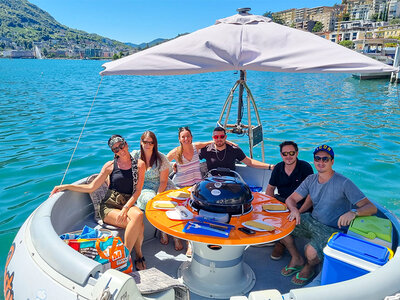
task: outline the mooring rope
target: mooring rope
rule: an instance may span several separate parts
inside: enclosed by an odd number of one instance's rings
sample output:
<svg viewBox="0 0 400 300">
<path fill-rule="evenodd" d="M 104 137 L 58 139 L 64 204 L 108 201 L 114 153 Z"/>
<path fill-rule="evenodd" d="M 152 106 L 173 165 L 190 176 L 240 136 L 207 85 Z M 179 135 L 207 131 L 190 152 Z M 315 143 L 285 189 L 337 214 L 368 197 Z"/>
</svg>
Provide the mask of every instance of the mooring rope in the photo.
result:
<svg viewBox="0 0 400 300">
<path fill-rule="evenodd" d="M 103 77 L 102 75 L 101 78 L 101 79 L 99 84 L 95 95 L 90 108 L 89 110 L 85 121 L 78 139 L 72 154 L 62 179 L 60 185 L 64 183 L 63 182 L 69 169 L 71 163 L 74 156 L 76 150 L 80 141 L 82 135 L 88 120 L 95 101 L 98 94 Z"/>
</svg>

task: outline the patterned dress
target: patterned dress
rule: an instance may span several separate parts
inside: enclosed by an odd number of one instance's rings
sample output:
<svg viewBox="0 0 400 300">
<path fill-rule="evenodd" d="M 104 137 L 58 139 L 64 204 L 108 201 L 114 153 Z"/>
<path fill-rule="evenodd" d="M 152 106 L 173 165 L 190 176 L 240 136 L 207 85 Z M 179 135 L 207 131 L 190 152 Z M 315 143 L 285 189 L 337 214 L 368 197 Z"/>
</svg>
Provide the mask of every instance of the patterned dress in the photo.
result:
<svg viewBox="0 0 400 300">
<path fill-rule="evenodd" d="M 143 188 L 140 195 L 137 200 L 136 204 L 140 209 L 145 210 L 147 202 L 156 196 L 160 183 L 160 173 L 165 170 L 170 168 L 169 162 L 166 156 L 160 152 L 159 153 L 161 159 L 161 163 L 154 163 L 152 167 L 145 172 L 145 178 Z M 167 185 L 166 190 L 176 189 L 176 187 L 169 177 Z M 136 159 L 140 159 L 140 150 L 134 150 L 130 154 Z"/>
</svg>

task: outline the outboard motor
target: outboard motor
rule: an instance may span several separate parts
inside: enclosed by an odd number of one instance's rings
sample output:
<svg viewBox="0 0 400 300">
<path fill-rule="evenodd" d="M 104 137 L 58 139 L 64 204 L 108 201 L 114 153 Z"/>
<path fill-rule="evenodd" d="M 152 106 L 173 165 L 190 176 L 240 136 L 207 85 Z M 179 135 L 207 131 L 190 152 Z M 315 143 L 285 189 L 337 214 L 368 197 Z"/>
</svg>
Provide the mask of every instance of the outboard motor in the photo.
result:
<svg viewBox="0 0 400 300">
<path fill-rule="evenodd" d="M 240 215 L 248 213 L 252 210 L 252 204 L 253 196 L 249 187 L 244 181 L 238 173 L 229 169 L 221 168 L 209 170 L 204 180 L 196 184 L 191 194 L 191 204 L 193 209 L 199 211 L 199 215 L 207 215 L 201 212 L 203 211 L 223 215 L 229 214 L 229 220 L 232 215 Z"/>
</svg>

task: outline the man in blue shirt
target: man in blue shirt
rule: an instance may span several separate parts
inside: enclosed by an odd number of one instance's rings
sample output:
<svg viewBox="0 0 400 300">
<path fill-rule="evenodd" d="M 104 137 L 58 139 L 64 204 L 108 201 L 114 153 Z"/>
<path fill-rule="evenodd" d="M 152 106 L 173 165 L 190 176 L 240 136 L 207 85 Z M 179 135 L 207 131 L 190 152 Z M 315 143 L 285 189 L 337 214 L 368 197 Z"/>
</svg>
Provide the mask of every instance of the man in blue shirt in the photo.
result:
<svg viewBox="0 0 400 300">
<path fill-rule="evenodd" d="M 287 198 L 286 204 L 291 212 L 287 219 L 296 221 L 296 227 L 292 234 L 294 236 L 299 236 L 309 238 L 310 242 L 305 246 L 305 260 L 295 246 L 293 237 L 290 235 L 281 240 L 281 241 L 287 248 L 292 257 L 290 262 L 281 272 L 282 275 L 287 276 L 293 275 L 292 282 L 299 285 L 302 285 L 309 281 L 314 275 L 314 269 L 323 259 L 323 250 L 329 237 L 335 232 L 340 231 L 343 227 L 347 227 L 356 216 L 366 216 L 374 214 L 378 211 L 376 208 L 351 180 L 336 172 L 332 168 L 334 161 L 334 152 L 332 148 L 327 145 L 321 145 L 314 150 L 314 165 L 318 173 L 307 177 L 296 190 L 296 191 Z M 313 209 L 312 213 L 308 213 L 300 214 L 296 204 L 298 202 L 309 195 L 313 204 Z M 352 210 L 352 206 L 357 207 Z"/>
</svg>

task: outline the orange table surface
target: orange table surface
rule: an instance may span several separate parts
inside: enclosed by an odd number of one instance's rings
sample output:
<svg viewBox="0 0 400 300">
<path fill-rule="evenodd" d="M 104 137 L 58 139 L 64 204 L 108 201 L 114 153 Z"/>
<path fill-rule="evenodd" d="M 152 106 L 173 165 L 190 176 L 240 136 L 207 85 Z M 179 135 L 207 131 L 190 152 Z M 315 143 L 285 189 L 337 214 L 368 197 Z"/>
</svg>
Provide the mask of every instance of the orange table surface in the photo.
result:
<svg viewBox="0 0 400 300">
<path fill-rule="evenodd" d="M 172 220 L 167 217 L 166 210 L 157 209 L 153 207 L 153 202 L 163 200 L 175 201 L 179 204 L 185 203 L 185 200 L 179 200 L 173 199 L 167 196 L 171 191 L 167 191 L 159 194 L 147 203 L 146 210 L 146 216 L 151 224 L 160 230 L 168 234 L 182 239 L 209 244 L 224 245 L 247 245 L 260 244 L 275 241 L 281 239 L 291 233 L 295 226 L 295 221 L 289 221 L 287 218 L 290 212 L 282 213 L 273 213 L 262 210 L 262 205 L 272 203 L 282 203 L 274 198 L 261 193 L 253 192 L 254 198 L 252 202 L 253 208 L 251 212 L 241 216 L 232 217 L 229 224 L 236 227 L 231 230 L 228 238 L 191 234 L 183 232 L 183 229 L 189 220 Z M 250 220 L 260 220 L 274 226 L 276 230 L 270 231 L 258 231 L 254 234 L 247 234 L 238 230 L 239 227 L 243 227 L 242 223 Z M 188 188 L 183 188 L 178 191 L 188 192 Z M 196 215 L 198 214 L 189 207 L 185 206 Z"/>
</svg>

